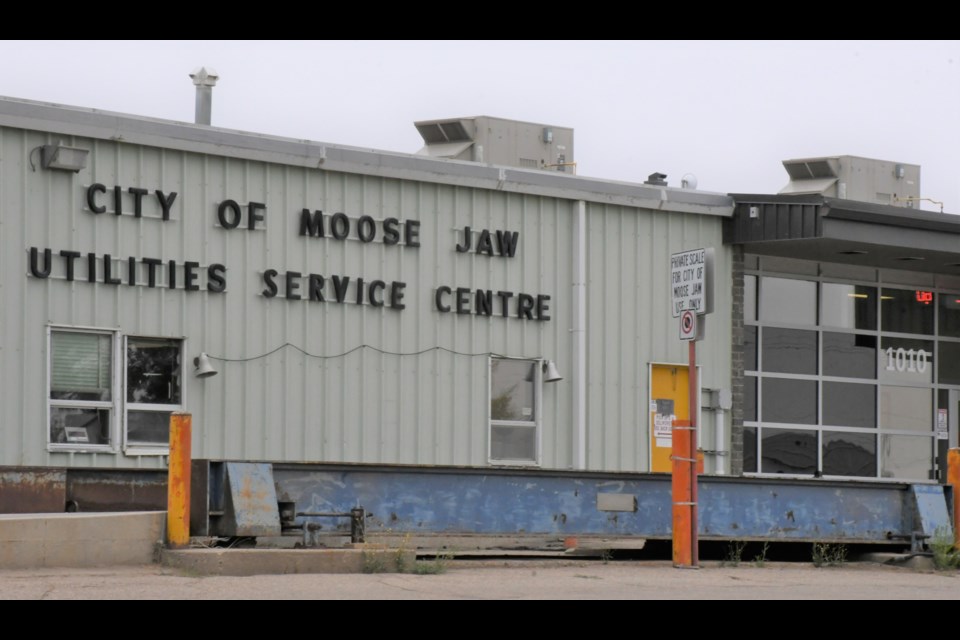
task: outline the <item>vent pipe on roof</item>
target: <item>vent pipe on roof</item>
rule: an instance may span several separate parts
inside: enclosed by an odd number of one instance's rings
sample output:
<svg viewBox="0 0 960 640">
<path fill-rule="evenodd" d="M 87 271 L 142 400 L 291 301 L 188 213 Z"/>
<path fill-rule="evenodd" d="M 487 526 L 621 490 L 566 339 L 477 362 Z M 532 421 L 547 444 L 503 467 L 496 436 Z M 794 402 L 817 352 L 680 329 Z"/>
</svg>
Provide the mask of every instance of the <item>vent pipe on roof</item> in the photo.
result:
<svg viewBox="0 0 960 640">
<path fill-rule="evenodd" d="M 650 174 L 644 184 L 658 186 L 667 186 L 666 177 L 667 179 L 667 174 L 657 172 Z"/>
<path fill-rule="evenodd" d="M 196 87 L 195 124 L 211 125 L 212 97 L 212 89 L 216 84 L 219 78 L 218 74 L 212 69 L 201 67 L 190 74 Z"/>
</svg>

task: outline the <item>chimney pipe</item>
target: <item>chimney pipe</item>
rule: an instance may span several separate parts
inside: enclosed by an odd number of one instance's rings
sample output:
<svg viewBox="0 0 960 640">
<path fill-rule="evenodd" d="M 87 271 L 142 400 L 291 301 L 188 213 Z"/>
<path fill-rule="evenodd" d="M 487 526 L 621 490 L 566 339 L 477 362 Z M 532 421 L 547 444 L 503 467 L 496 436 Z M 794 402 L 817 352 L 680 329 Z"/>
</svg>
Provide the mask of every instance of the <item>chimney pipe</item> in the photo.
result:
<svg viewBox="0 0 960 640">
<path fill-rule="evenodd" d="M 212 89 L 216 84 L 219 78 L 215 70 L 202 67 L 190 74 L 196 87 L 195 124 L 211 125 L 212 95 Z"/>
</svg>

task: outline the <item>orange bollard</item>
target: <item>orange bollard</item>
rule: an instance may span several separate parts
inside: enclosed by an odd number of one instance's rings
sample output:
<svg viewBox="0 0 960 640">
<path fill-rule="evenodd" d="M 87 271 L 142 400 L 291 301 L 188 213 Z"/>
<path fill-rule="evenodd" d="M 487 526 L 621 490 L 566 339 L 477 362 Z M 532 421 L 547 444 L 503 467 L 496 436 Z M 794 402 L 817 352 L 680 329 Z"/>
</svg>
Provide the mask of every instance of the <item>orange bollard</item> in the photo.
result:
<svg viewBox="0 0 960 640">
<path fill-rule="evenodd" d="M 672 434 L 672 518 L 673 566 L 679 568 L 687 568 L 695 566 L 693 554 L 692 521 L 693 512 L 691 475 L 690 442 L 693 428 L 688 420 L 674 420 Z"/>
<path fill-rule="evenodd" d="M 168 471 L 167 539 L 169 547 L 183 547 L 189 544 L 189 536 L 191 467 L 191 447 L 192 415 L 187 413 L 173 413 L 170 419 L 170 445 Z"/>
<path fill-rule="evenodd" d="M 953 489 L 953 525 L 955 540 L 955 549 L 960 550 L 960 448 L 953 448 L 948 451 L 947 476 L 947 484 L 951 485 Z"/>
</svg>

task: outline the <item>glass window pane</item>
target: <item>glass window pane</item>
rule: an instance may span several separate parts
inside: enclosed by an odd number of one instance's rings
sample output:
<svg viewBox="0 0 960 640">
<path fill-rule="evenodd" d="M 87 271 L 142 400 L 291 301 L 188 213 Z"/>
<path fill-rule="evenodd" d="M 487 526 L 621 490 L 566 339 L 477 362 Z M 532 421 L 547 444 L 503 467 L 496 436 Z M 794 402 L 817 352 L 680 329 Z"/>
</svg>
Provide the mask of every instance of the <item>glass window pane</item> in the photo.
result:
<svg viewBox="0 0 960 640">
<path fill-rule="evenodd" d="M 899 382 L 909 384 L 933 383 L 934 362 L 933 345 L 932 341 L 897 338 L 882 336 L 880 345 L 881 351 L 879 355 L 879 380 L 886 382 Z"/>
<path fill-rule="evenodd" d="M 766 473 L 813 474 L 817 468 L 817 431 L 776 429 L 764 428 L 762 432 L 762 451 L 761 472 Z"/>
<path fill-rule="evenodd" d="M 793 324 L 816 325 L 817 315 L 816 282 L 782 278 L 764 277 L 760 281 L 759 301 L 761 320 L 765 322 L 779 322 Z"/>
<path fill-rule="evenodd" d="M 882 446 L 881 453 L 881 476 L 885 478 L 898 478 L 916 480 L 929 480 L 933 469 L 932 438 L 926 437 L 900 436 L 894 435 L 881 435 Z"/>
<path fill-rule="evenodd" d="M 824 332 L 822 336 L 823 344 L 823 375 L 875 379 L 876 375 L 877 351 L 877 336 Z"/>
<path fill-rule="evenodd" d="M 770 372 L 805 374 L 817 375 L 817 333 L 813 331 L 764 327 L 761 332 L 762 350 L 762 357 L 761 366 L 763 371 Z"/>
<path fill-rule="evenodd" d="M 824 475 L 868 477 L 876 477 L 877 473 L 876 454 L 876 436 L 871 434 L 823 431 L 822 436 L 822 459 Z"/>
<path fill-rule="evenodd" d="M 881 330 L 885 332 L 894 332 L 932 335 L 934 327 L 934 315 L 933 294 L 928 290 L 913 290 L 891 289 L 884 288 L 881 292 Z"/>
<path fill-rule="evenodd" d="M 753 473 L 757 472 L 757 428 L 747 428 L 743 429 L 743 471 L 746 473 Z"/>
<path fill-rule="evenodd" d="M 127 444 L 149 444 L 154 445 L 158 444 L 169 445 L 169 427 L 171 412 L 135 411 L 127 411 Z"/>
<path fill-rule="evenodd" d="M 50 442 L 58 444 L 93 445 L 99 445 L 110 444 L 110 409 L 50 407 Z"/>
<path fill-rule="evenodd" d="M 940 384 L 960 384 L 960 343 L 939 342 L 939 363 L 938 376 Z"/>
<path fill-rule="evenodd" d="M 749 371 L 757 371 L 757 334 L 758 328 L 755 326 L 746 326 L 744 329 L 744 370 Z"/>
<path fill-rule="evenodd" d="M 933 432 L 933 394 L 932 389 L 904 387 L 880 387 L 881 404 L 880 427 L 885 430 L 902 430 L 922 432 Z"/>
<path fill-rule="evenodd" d="M 876 428 L 876 386 L 867 384 L 858 384 L 834 382 L 823 382 L 823 390 L 822 425 L 872 428 Z"/>
<path fill-rule="evenodd" d="M 534 385 L 536 378 L 535 363 L 530 361 L 494 358 L 491 362 L 491 420 L 535 421 Z"/>
<path fill-rule="evenodd" d="M 762 399 L 761 418 L 764 423 L 775 422 L 780 423 L 817 424 L 817 381 L 782 379 L 765 377 L 762 381 L 761 388 Z"/>
<path fill-rule="evenodd" d="M 752 376 L 745 376 L 743 380 L 744 399 L 743 416 L 743 420 L 749 422 L 755 422 L 757 418 L 757 378 Z"/>
<path fill-rule="evenodd" d="M 757 318 L 757 276 L 749 275 L 744 276 L 744 319 L 747 321 L 755 321 Z"/>
<path fill-rule="evenodd" d="M 875 287 L 830 283 L 823 283 L 822 288 L 823 295 L 821 325 L 825 326 L 855 329 L 877 330 L 877 291 Z"/>
<path fill-rule="evenodd" d="M 111 401 L 112 371 L 112 336 L 101 334 L 53 331 L 51 335 L 51 348 L 50 395 L 52 399 L 92 401 Z"/>
<path fill-rule="evenodd" d="M 491 426 L 491 459 L 498 460 L 525 461 L 536 462 L 536 429 L 531 427 L 513 426 Z"/>
<path fill-rule="evenodd" d="M 960 294 L 941 293 L 939 296 L 939 322 L 938 331 L 940 336 L 956 337 L 960 337 Z"/>
<path fill-rule="evenodd" d="M 127 401 L 133 403 L 156 404 L 180 404 L 180 341 L 172 340 L 137 338 L 127 338 Z"/>
</svg>

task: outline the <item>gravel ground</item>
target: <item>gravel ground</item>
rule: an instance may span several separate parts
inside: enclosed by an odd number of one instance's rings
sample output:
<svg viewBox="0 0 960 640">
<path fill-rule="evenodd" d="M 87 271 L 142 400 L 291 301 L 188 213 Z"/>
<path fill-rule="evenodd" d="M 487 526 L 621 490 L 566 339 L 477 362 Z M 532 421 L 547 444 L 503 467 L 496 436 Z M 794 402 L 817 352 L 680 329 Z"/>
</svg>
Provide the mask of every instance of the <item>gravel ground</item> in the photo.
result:
<svg viewBox="0 0 960 640">
<path fill-rule="evenodd" d="M 536 561 L 458 560 L 449 562 L 444 573 L 433 575 L 393 574 L 327 574 L 237 577 L 207 577 L 192 575 L 157 565 L 90 569 L 44 569 L 29 571 L 0 571 L 0 600 L 76 599 L 99 600 L 141 599 L 158 600 L 183 599 L 316 599 L 381 600 L 466 599 L 522 600 L 557 599 L 853 599 L 915 600 L 960 599 L 960 573 L 927 571 L 869 563 L 848 563 L 839 567 L 814 568 L 810 563 L 768 563 L 764 566 L 721 567 L 717 562 L 705 562 L 700 570 L 673 569 L 668 561 L 592 561 L 540 560 Z"/>
</svg>

